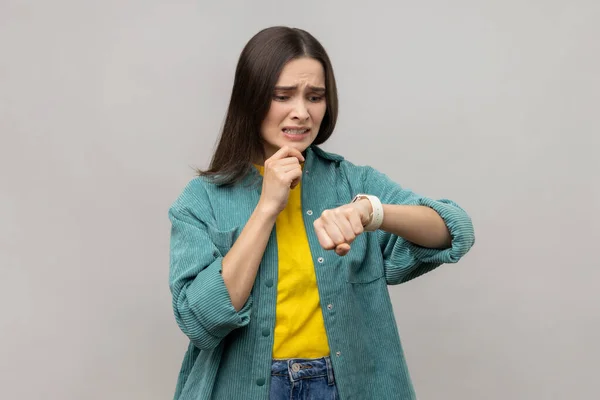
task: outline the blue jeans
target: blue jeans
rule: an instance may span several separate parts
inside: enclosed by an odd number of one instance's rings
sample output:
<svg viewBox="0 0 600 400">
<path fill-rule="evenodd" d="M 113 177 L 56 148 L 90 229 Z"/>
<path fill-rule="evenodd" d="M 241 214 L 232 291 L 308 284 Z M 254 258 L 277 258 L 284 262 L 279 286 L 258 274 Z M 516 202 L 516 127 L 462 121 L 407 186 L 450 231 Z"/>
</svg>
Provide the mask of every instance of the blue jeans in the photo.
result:
<svg viewBox="0 0 600 400">
<path fill-rule="evenodd" d="M 301 359 L 273 360 L 271 371 L 270 400 L 339 400 L 335 383 L 332 365 L 329 357 L 315 359 Z"/>
</svg>

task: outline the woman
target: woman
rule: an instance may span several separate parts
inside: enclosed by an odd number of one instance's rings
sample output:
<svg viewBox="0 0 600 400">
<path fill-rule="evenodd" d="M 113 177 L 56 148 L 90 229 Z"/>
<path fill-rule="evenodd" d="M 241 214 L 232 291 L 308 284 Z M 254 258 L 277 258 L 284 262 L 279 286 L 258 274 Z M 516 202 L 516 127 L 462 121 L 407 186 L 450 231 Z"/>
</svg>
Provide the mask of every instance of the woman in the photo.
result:
<svg viewBox="0 0 600 400">
<path fill-rule="evenodd" d="M 178 380 L 175 399 L 377 399 L 415 399 L 415 395 L 402 350 L 387 286 L 406 282 L 445 263 L 456 263 L 474 244 L 473 226 L 467 214 L 450 200 L 435 201 L 401 188 L 385 175 L 367 166 L 359 166 L 317 147 L 332 135 L 337 118 L 337 99 L 335 79 L 329 58 L 320 43 L 304 30 L 276 27 L 263 30 L 250 40 L 240 56 L 225 124 L 209 169 L 190 182 L 168 212 L 172 223 L 170 284 L 176 321 L 190 340 Z"/>
</svg>

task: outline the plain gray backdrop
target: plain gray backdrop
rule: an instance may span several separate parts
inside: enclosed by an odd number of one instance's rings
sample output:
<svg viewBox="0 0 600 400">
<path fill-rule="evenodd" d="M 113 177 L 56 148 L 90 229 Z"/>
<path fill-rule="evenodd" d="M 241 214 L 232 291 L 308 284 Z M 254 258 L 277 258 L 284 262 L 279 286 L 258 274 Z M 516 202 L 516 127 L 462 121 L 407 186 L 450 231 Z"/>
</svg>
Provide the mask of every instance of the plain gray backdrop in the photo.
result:
<svg viewBox="0 0 600 400">
<path fill-rule="evenodd" d="M 371 164 L 407 188 L 431 197 L 454 199 L 472 215 L 477 244 L 458 265 L 448 265 L 407 284 L 390 288 L 397 320 L 416 390 L 421 400 L 598 399 L 600 316 L 599 205 L 600 5 L 597 1 L 459 0 L 345 2 L 337 0 L 219 2 L 138 0 L 60 1 L 0 1 L 0 398 L 30 400 L 171 399 L 187 341 L 174 322 L 168 285 L 169 223 L 166 210 L 193 176 L 192 166 L 207 167 L 226 109 L 241 47 L 260 29 L 274 25 L 302 27 L 315 35 L 329 51 L 338 80 L 341 112 L 335 134 L 324 147 L 358 164 Z"/>
</svg>

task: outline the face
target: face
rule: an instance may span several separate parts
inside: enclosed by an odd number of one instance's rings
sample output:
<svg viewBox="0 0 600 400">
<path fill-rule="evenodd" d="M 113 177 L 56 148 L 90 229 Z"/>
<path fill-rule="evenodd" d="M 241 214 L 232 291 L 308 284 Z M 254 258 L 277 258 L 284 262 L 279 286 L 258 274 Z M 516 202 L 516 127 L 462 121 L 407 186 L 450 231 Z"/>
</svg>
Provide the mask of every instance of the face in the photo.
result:
<svg viewBox="0 0 600 400">
<path fill-rule="evenodd" d="M 284 67 L 280 75 L 272 95 L 271 105 L 267 115 L 262 124 L 261 133 L 267 158 L 271 157 L 277 150 L 286 145 L 294 148 L 302 152 L 313 142 L 317 135 L 326 110 L 325 85 L 325 77 L 324 70 L 320 62 L 311 58 L 299 58 L 288 62 Z"/>
</svg>

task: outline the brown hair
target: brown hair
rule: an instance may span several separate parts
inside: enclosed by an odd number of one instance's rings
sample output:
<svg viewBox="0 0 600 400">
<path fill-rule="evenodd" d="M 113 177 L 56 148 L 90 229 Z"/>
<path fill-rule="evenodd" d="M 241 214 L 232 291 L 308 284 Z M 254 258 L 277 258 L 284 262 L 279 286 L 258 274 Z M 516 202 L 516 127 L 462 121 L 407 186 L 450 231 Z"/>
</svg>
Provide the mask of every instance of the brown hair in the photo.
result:
<svg viewBox="0 0 600 400">
<path fill-rule="evenodd" d="M 270 108 L 274 88 L 285 64 L 294 59 L 304 57 L 314 58 L 322 64 L 325 72 L 326 98 L 326 111 L 314 144 L 322 144 L 331 136 L 337 120 L 338 108 L 337 90 L 333 70 L 328 56 L 322 45 L 309 33 L 301 29 L 277 26 L 264 29 L 251 38 L 242 51 L 238 62 L 230 101 L 221 135 L 208 171 L 197 170 L 199 175 L 208 177 L 217 184 L 227 185 L 239 182 L 246 176 L 252 166 L 252 162 L 259 157 L 265 158 L 260 129 L 262 123 Z"/>
</svg>

